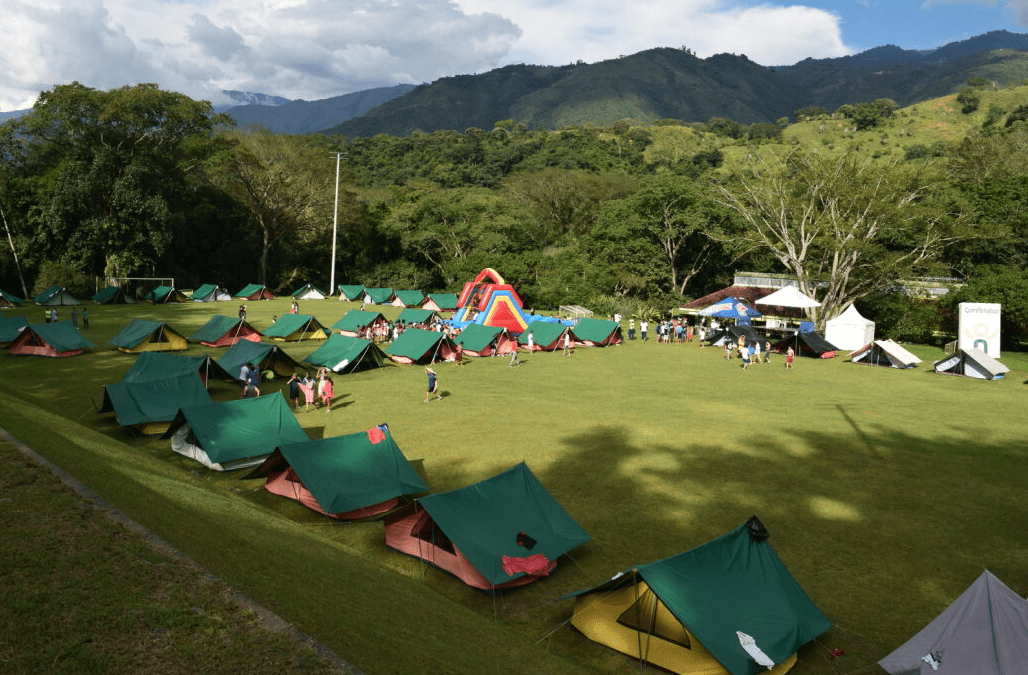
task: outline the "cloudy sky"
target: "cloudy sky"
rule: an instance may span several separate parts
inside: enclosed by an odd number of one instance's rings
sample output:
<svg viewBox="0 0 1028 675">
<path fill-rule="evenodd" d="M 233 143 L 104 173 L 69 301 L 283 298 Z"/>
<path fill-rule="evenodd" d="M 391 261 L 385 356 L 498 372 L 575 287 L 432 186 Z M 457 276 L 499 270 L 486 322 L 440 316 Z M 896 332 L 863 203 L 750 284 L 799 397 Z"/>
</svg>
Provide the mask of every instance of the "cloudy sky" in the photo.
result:
<svg viewBox="0 0 1028 675">
<path fill-rule="evenodd" d="M 790 64 L 807 57 L 821 58 L 850 54 L 887 43 L 911 49 L 930 48 L 997 29 L 1028 33 L 1028 0 L 487 0 L 4 0 L 0 20 L 0 112 L 30 107 L 40 91 L 74 80 L 102 90 L 145 81 L 219 103 L 223 88 L 314 100 L 379 86 L 428 82 L 447 75 L 480 72 L 511 63 L 561 65 L 578 61 L 593 62 L 656 47 L 689 47 L 702 57 L 721 52 L 743 54 L 764 65 Z"/>
</svg>

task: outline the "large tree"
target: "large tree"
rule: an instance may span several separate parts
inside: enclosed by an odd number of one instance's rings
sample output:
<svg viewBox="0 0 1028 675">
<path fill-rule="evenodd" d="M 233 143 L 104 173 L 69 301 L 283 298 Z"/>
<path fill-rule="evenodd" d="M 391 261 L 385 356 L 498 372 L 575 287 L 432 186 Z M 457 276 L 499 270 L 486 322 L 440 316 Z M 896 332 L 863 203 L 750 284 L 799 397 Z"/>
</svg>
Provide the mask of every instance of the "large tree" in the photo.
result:
<svg viewBox="0 0 1028 675">
<path fill-rule="evenodd" d="M 923 272 L 948 244 L 968 236 L 963 216 L 939 193 L 945 177 L 932 164 L 877 160 L 850 149 L 839 154 L 823 155 L 797 150 L 783 157 L 770 154 L 756 155 L 750 168 L 736 171 L 715 185 L 715 199 L 738 214 L 743 226 L 731 239 L 738 245 L 768 250 L 786 271 L 798 277 L 800 290 L 821 300 L 820 321 L 829 318 L 857 299 Z"/>
<path fill-rule="evenodd" d="M 168 223 L 171 215 L 189 196 L 188 184 L 214 146 L 210 132 L 225 118 L 211 114 L 211 104 L 161 90 L 153 83 L 130 86 L 104 92 L 74 82 L 42 93 L 30 113 L 6 123 L 4 158 L 25 186 L 30 185 L 32 196 L 6 211 L 7 219 L 32 232 L 31 251 L 40 260 L 62 259 L 86 274 L 124 275 L 147 269 L 158 259 L 170 239 Z"/>
</svg>

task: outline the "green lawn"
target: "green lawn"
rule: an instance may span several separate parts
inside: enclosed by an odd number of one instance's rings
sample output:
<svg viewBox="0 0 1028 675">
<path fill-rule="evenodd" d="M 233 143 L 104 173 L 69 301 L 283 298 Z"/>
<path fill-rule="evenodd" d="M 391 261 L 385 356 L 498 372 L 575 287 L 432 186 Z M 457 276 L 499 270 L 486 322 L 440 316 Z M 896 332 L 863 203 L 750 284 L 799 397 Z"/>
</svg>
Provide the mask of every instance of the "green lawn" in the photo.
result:
<svg viewBox="0 0 1028 675">
<path fill-rule="evenodd" d="M 744 372 L 715 349 L 637 342 L 611 348 L 529 356 L 522 367 L 508 368 L 506 359 L 467 359 L 465 367 L 438 366 L 444 400 L 424 404 L 424 369 L 398 366 L 337 378 L 334 411 L 301 413 L 298 419 L 313 437 L 355 432 L 386 421 L 407 457 L 422 460 L 424 477 L 435 492 L 482 480 L 524 459 L 570 514 L 595 537 L 543 581 L 493 599 L 384 546 L 381 523 L 336 524 L 236 476 L 215 473 L 172 453 L 166 440 L 134 438 L 91 407 L 103 384 L 119 380 L 136 357 L 113 352 L 105 342 L 133 318 L 160 318 L 188 336 L 214 313 L 234 315 L 238 302 L 175 306 L 90 307 L 96 352 L 68 360 L 0 355 L 0 424 L 248 595 L 297 624 L 370 675 L 407 672 L 572 672 L 575 665 L 615 673 L 638 672 L 638 663 L 593 643 L 566 626 L 572 602 L 552 602 L 569 591 L 589 587 L 623 569 L 687 550 L 723 533 L 757 513 L 780 557 L 836 627 L 802 652 L 795 673 L 878 673 L 875 662 L 923 627 L 987 567 L 1022 595 L 1028 592 L 1028 546 L 1019 534 L 1028 513 L 1023 494 L 1028 427 L 1024 403 L 1028 361 L 1021 353 L 1003 357 L 1013 371 L 1002 381 L 985 382 L 930 373 L 937 349 L 913 346 L 926 363 L 906 371 L 803 358 L 788 372 L 780 359 Z M 332 301 L 303 302 L 300 309 L 330 326 L 355 304 Z M 261 329 L 288 310 L 288 300 L 249 304 L 251 322 Z M 235 386 L 214 382 L 210 391 L 218 401 L 239 395 Z M 301 360 L 320 343 L 285 344 L 286 351 Z M 13 311 L 38 322 L 37 308 Z M 835 661 L 827 657 L 835 647 L 847 652 Z M 221 352 L 192 346 L 189 354 Z"/>
</svg>

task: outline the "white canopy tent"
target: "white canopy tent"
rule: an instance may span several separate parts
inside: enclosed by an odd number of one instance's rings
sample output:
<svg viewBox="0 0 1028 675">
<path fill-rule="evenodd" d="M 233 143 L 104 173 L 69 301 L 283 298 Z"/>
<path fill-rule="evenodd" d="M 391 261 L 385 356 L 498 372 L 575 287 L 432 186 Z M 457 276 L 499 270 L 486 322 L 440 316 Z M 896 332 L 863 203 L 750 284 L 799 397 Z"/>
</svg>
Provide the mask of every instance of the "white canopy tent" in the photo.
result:
<svg viewBox="0 0 1028 675">
<path fill-rule="evenodd" d="M 826 322 L 825 329 L 825 338 L 834 345 L 843 350 L 857 350 L 875 341 L 875 323 L 860 315 L 853 303 L 846 310 L 836 317 Z"/>
<path fill-rule="evenodd" d="M 761 299 L 754 301 L 758 305 L 765 305 L 805 309 L 810 308 L 820 307 L 821 303 L 803 293 L 795 286 L 789 285 L 782 288 Z"/>
</svg>

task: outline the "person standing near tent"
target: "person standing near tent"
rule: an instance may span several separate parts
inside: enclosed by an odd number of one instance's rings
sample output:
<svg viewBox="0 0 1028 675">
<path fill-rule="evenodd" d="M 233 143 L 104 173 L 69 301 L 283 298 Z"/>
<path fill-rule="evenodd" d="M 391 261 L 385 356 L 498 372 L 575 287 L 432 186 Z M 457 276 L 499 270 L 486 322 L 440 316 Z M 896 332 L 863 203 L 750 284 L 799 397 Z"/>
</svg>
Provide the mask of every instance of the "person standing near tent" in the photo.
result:
<svg viewBox="0 0 1028 675">
<path fill-rule="evenodd" d="M 765 344 L 764 353 L 764 364 L 771 364 L 771 344 L 768 339 Z"/>
<path fill-rule="evenodd" d="M 58 323 L 59 319 L 58 310 L 54 308 L 50 310 L 50 323 Z"/>
<path fill-rule="evenodd" d="M 647 341 L 648 321 L 644 319 L 640 321 L 640 335 L 641 341 Z"/>
<path fill-rule="evenodd" d="M 88 308 L 84 308 L 82 312 L 82 319 L 83 329 L 89 329 L 89 319 Z"/>
<path fill-rule="evenodd" d="M 527 348 L 529 352 L 534 351 L 534 332 L 531 330 L 529 330 L 527 341 Z"/>
<path fill-rule="evenodd" d="M 791 345 L 786 352 L 786 359 L 785 368 L 792 369 L 795 355 L 795 351 Z"/>
<path fill-rule="evenodd" d="M 509 367 L 519 366 L 522 362 L 518 359 L 519 353 L 520 345 L 515 341 L 514 348 L 511 353 L 511 359 L 509 363 Z"/>
<path fill-rule="evenodd" d="M 246 321 L 247 312 L 247 308 L 245 304 L 240 304 L 238 312 L 238 318 L 242 321 Z"/>
<path fill-rule="evenodd" d="M 251 363 L 248 378 L 247 394 L 246 397 L 257 397 L 261 395 L 260 392 L 261 372 L 259 367 Z"/>
<path fill-rule="evenodd" d="M 246 390 L 249 384 L 250 367 L 250 363 L 244 363 L 240 370 L 238 378 L 242 383 L 241 393 L 241 397 L 246 398 Z"/>
<path fill-rule="evenodd" d="M 630 318 L 629 322 L 629 326 L 628 333 L 630 341 L 634 341 L 636 333 L 635 322 L 635 318 Z"/>
<path fill-rule="evenodd" d="M 426 367 L 425 371 L 427 375 L 427 385 L 426 396 L 423 402 L 429 402 L 434 393 L 437 400 L 442 400 L 442 396 L 438 391 L 438 378 L 436 373 L 431 367 Z"/>
<path fill-rule="evenodd" d="M 51 323 L 51 317 L 50 310 L 46 309 L 44 309 L 44 315 L 45 323 L 48 323 L 47 324 Z"/>
<path fill-rule="evenodd" d="M 73 307 L 71 314 L 71 321 L 74 328 L 78 329 L 79 325 L 77 309 Z"/>
<path fill-rule="evenodd" d="M 315 391 L 315 382 L 309 373 L 305 372 L 303 377 L 298 384 L 298 387 L 303 394 L 305 399 L 305 411 L 310 411 L 310 407 L 314 403 Z"/>
<path fill-rule="evenodd" d="M 751 352 L 751 361 L 755 364 L 762 364 L 761 353 L 761 345 L 759 340 L 754 340 L 750 346 Z"/>
<path fill-rule="evenodd" d="M 572 339 L 569 331 L 565 331 L 564 335 L 563 344 L 563 349 L 562 356 L 569 356 L 573 355 L 574 351 L 574 343 Z"/>
<path fill-rule="evenodd" d="M 750 364 L 750 348 L 744 345 L 740 347 L 740 352 L 742 359 L 742 363 L 741 367 L 744 372 Z"/>
<path fill-rule="evenodd" d="M 288 382 L 289 396 L 291 403 L 296 410 L 299 410 L 300 384 L 300 378 L 298 374 L 294 372 Z"/>
<path fill-rule="evenodd" d="M 326 407 L 326 412 L 331 412 L 331 403 L 334 396 L 334 386 L 330 375 L 324 374 L 321 379 L 320 388 L 321 391 L 320 396 L 322 402 Z"/>
</svg>

